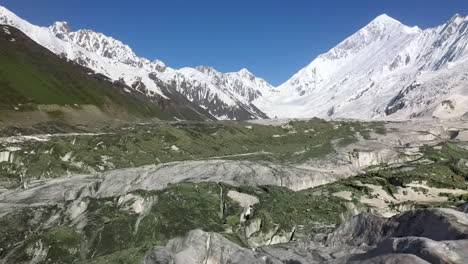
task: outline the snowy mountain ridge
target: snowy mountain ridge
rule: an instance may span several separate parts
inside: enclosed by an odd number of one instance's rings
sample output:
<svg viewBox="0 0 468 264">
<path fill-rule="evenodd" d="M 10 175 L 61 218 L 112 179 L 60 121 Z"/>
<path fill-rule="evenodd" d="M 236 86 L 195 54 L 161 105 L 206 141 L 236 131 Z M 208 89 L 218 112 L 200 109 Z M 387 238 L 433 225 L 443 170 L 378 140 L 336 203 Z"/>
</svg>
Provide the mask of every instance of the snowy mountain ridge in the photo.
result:
<svg viewBox="0 0 468 264">
<path fill-rule="evenodd" d="M 275 87 L 245 69 L 238 72 L 222 73 L 211 67 L 203 66 L 191 68 L 172 69 L 159 60 L 152 61 L 137 56 L 129 46 L 109 36 L 89 30 L 72 31 L 67 22 L 57 22 L 49 27 L 40 27 L 30 24 L 5 8 L 0 6 L 0 24 L 8 24 L 19 29 L 38 43 L 57 54 L 106 76 L 112 80 L 122 82 L 151 98 L 156 96 L 171 101 L 171 91 L 176 91 L 193 103 L 203 108 L 218 119 L 248 119 L 274 117 L 297 118 L 317 117 L 326 118 L 389 119 L 430 118 L 434 117 L 447 118 L 468 115 L 468 48 L 468 17 L 456 15 L 446 23 L 440 26 L 423 30 L 418 27 L 409 27 L 386 15 L 380 15 L 367 25 L 326 53 L 319 56 L 280 86 Z M 160 87 L 162 83 L 172 89 Z"/>
<path fill-rule="evenodd" d="M 170 100 L 171 94 L 165 94 L 158 85 L 160 80 L 171 86 L 190 100 L 205 109 L 218 119 L 241 119 L 268 118 L 265 114 L 253 105 L 251 101 L 260 95 L 260 91 L 274 88 L 264 80 L 252 75 L 246 75 L 246 70 L 242 70 L 238 73 L 221 73 L 211 74 L 191 68 L 173 69 L 166 66 L 162 61 L 156 60 L 152 62 L 145 58 L 138 57 L 129 46 L 109 36 L 89 30 L 72 31 L 67 22 L 57 22 L 47 28 L 33 25 L 17 16 L 6 8 L 0 6 L 0 24 L 6 24 L 18 28 L 36 42 L 57 54 L 106 76 L 115 81 L 123 81 L 129 86 L 136 88 L 150 97 L 157 95 Z"/>
<path fill-rule="evenodd" d="M 262 118 L 266 117 L 262 112 L 250 104 L 259 90 L 270 85 L 264 80 L 256 77 L 248 82 L 242 79 L 244 75 L 235 73 L 220 73 L 213 69 L 213 73 L 197 70 L 193 68 L 172 69 L 168 67 L 160 60 L 150 61 L 144 58 L 139 57 L 132 51 L 130 47 L 115 39 L 90 30 L 68 31 L 66 26 L 61 25 L 61 31 L 55 30 L 54 24 L 51 29 L 52 32 L 56 31 L 55 35 L 67 42 L 73 43 L 85 49 L 90 52 L 128 66 L 139 69 L 140 73 L 134 75 L 132 71 L 120 70 L 120 76 L 114 75 L 114 78 L 118 78 L 124 80 L 127 84 L 131 85 L 138 81 L 144 83 L 147 87 L 156 77 L 168 84 L 175 84 L 174 88 L 190 100 L 204 108 L 219 119 Z M 227 108 L 234 109 L 240 107 L 248 112 L 248 114 L 234 114 Z M 158 90 L 150 89 L 151 91 L 159 92 Z M 249 86 L 245 85 L 249 82 Z M 238 93 L 236 89 L 240 89 Z"/>
</svg>

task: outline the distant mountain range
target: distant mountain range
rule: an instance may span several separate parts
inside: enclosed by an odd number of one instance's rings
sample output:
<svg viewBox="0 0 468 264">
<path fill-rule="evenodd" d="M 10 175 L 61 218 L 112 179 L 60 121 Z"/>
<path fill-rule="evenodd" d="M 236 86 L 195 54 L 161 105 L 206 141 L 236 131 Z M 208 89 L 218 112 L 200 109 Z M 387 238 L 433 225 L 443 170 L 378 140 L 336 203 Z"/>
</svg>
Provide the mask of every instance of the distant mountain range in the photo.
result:
<svg viewBox="0 0 468 264">
<path fill-rule="evenodd" d="M 139 57 L 125 44 L 111 37 L 89 30 L 72 31 L 67 22 L 57 22 L 49 27 L 41 27 L 30 24 L 5 8 L 0 6 L 0 24 L 17 28 L 34 41 L 69 62 L 89 70 L 94 75 L 102 76 L 127 94 L 133 94 L 156 108 L 168 118 L 183 119 L 199 119 L 238 120 L 280 117 L 320 117 L 324 118 L 399 119 L 440 117 L 445 118 L 464 116 L 468 111 L 468 18 L 457 15 L 439 27 L 423 30 L 416 27 L 408 27 L 385 15 L 379 16 L 368 25 L 326 53 L 319 56 L 309 65 L 301 70 L 285 83 L 277 87 L 243 69 L 238 72 L 222 73 L 210 67 L 202 66 L 194 68 L 172 69 L 159 60 L 153 61 Z"/>
</svg>

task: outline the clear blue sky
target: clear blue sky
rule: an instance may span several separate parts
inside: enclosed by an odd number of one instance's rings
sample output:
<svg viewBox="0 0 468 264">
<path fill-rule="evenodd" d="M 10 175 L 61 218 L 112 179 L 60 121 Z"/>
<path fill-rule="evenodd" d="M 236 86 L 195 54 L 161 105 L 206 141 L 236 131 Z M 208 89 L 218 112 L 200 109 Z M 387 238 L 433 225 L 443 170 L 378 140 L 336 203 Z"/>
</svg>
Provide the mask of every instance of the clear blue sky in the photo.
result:
<svg viewBox="0 0 468 264">
<path fill-rule="evenodd" d="M 223 72 L 237 71 L 244 67 L 275 85 L 282 83 L 320 54 L 327 51 L 379 15 L 385 13 L 407 25 L 417 25 L 423 28 L 431 27 L 444 23 L 456 13 L 468 16 L 468 0 L 391 0 L 387 1 L 369 0 L 330 0 L 324 1 L 308 0 L 157 0 L 151 1 L 133 0 L 0 0 L 0 4 L 5 6 L 20 16 L 35 24 L 47 26 L 56 21 L 68 21 L 74 30 L 88 28 L 114 37 L 131 46 L 137 55 L 145 57 L 151 60 L 159 59 L 165 62 L 168 66 L 176 68 L 187 66 L 210 65 Z"/>
</svg>

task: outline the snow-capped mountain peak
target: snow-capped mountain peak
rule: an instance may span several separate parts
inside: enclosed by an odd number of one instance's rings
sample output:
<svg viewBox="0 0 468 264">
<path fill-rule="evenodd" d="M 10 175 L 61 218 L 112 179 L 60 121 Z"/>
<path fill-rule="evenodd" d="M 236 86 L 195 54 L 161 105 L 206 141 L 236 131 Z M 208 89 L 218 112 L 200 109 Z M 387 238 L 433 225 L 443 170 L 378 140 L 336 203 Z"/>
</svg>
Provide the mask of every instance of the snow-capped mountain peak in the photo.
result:
<svg viewBox="0 0 468 264">
<path fill-rule="evenodd" d="M 452 22 L 456 22 L 459 23 L 467 18 L 458 13 L 456 13 L 451 19 L 450 21 Z"/>
<path fill-rule="evenodd" d="M 217 71 L 217 70 L 212 67 L 208 66 L 199 66 L 195 67 L 195 69 L 201 72 L 210 76 L 214 76 L 219 74 L 221 73 Z"/>
<path fill-rule="evenodd" d="M 252 74 L 248 69 L 244 68 L 242 68 L 239 72 L 240 74 L 247 75 L 252 75 Z"/>
<path fill-rule="evenodd" d="M 57 36 L 60 35 L 68 34 L 68 33 L 72 32 L 71 28 L 67 22 L 63 21 L 59 22 L 55 22 L 52 26 L 49 27 L 52 33 Z"/>
<path fill-rule="evenodd" d="M 131 66 L 142 67 L 146 63 L 150 63 L 145 59 L 138 57 L 129 46 L 116 39 L 94 31 L 86 29 L 79 30 L 75 32 L 61 32 L 55 33 L 57 22 L 49 29 L 58 37 L 65 41 L 74 43 L 84 48 L 88 51 L 99 55 Z"/>
<path fill-rule="evenodd" d="M 278 88 L 279 92 L 270 98 L 261 98 L 253 102 L 271 116 L 288 117 L 347 117 L 364 119 L 377 118 L 407 118 L 455 115 L 468 112 L 468 89 L 468 74 L 468 17 L 456 15 L 446 23 L 438 27 L 422 30 L 418 27 L 409 27 L 386 15 L 380 15 L 357 32 L 346 39 L 328 52 L 319 56 Z M 451 101 L 449 109 L 445 106 Z M 447 110 L 437 110 L 443 108 Z"/>
<path fill-rule="evenodd" d="M 374 30 L 377 29 L 388 32 L 392 27 L 394 28 L 398 28 L 401 30 L 406 31 L 409 33 L 417 33 L 423 31 L 417 26 L 415 26 L 411 27 L 403 24 L 399 21 L 393 18 L 386 14 L 383 14 L 378 16 L 373 20 L 366 26 L 362 29 L 374 28 Z"/>
<path fill-rule="evenodd" d="M 325 54 L 331 56 L 331 58 L 349 55 L 349 53 L 354 53 L 369 45 L 371 42 L 385 41 L 398 35 L 407 34 L 416 34 L 421 31 L 416 28 L 411 28 L 384 14 L 377 17 L 367 25 L 351 36 L 339 44 L 329 52 Z"/>
<path fill-rule="evenodd" d="M 301 70 L 290 79 L 279 87 L 278 89 L 294 95 L 303 96 L 316 92 L 321 92 L 322 88 L 328 86 L 330 82 L 347 79 L 353 72 L 360 71 L 366 73 L 376 66 L 375 64 L 379 64 L 379 70 L 383 69 L 384 60 L 377 57 L 382 55 L 384 48 L 390 46 L 394 50 L 398 50 L 413 36 L 419 33 L 419 29 L 407 27 L 396 20 L 384 14 L 379 16 L 355 33 L 324 54 L 320 55 L 306 67 Z M 340 84 L 332 84 L 336 87 Z M 290 99 L 292 96 L 284 97 Z"/>
<path fill-rule="evenodd" d="M 242 69 L 238 72 L 241 76 L 242 76 L 247 78 L 251 80 L 254 80 L 256 78 L 254 74 L 251 73 L 248 69 L 244 68 Z"/>
<path fill-rule="evenodd" d="M 401 22 L 391 17 L 386 14 L 382 14 L 378 16 L 373 20 L 372 20 L 370 24 L 377 24 L 384 25 L 397 24 L 395 25 L 401 24 Z"/>
<path fill-rule="evenodd" d="M 163 62 L 159 60 L 155 60 L 151 62 L 150 66 L 153 72 L 154 71 L 161 72 L 165 72 L 167 68 L 166 64 Z"/>
</svg>

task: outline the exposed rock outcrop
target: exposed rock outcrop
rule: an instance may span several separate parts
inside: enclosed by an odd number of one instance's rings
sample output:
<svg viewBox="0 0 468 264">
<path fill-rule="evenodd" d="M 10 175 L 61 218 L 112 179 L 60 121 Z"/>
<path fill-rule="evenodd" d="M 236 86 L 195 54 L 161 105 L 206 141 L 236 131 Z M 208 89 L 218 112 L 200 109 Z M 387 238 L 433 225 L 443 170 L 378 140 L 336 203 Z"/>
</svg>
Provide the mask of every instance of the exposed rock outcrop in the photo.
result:
<svg viewBox="0 0 468 264">
<path fill-rule="evenodd" d="M 466 263 L 468 256 L 466 249 L 468 245 L 468 215 L 452 209 L 426 209 L 410 211 L 388 219 L 369 214 L 361 214 L 344 223 L 333 232 L 328 235 L 317 235 L 313 240 L 304 242 L 294 242 L 278 245 L 262 247 L 255 250 L 246 250 L 236 245 L 219 235 L 198 230 L 192 231 L 184 238 L 173 239 L 164 247 L 157 247 L 149 252 L 142 263 L 146 264 L 187 263 L 195 263 L 296 263 L 306 264 L 319 263 L 409 263 L 413 264 L 432 263 Z"/>
<path fill-rule="evenodd" d="M 267 264 L 266 259 L 257 258 L 252 250 L 243 248 L 227 240 L 221 235 L 214 233 L 208 233 L 201 230 L 195 230 L 190 232 L 183 238 L 177 238 L 172 240 L 164 247 L 155 247 L 145 257 L 141 264 L 184 264 L 188 263 L 199 264 L 256 264 Z"/>
<path fill-rule="evenodd" d="M 353 256 L 347 261 L 358 263 L 367 262 L 372 263 L 379 258 L 385 257 L 389 259 L 404 255 L 412 255 L 429 263 L 464 263 L 468 258 L 468 254 L 465 249 L 468 248 L 468 240 L 446 241 L 435 241 L 431 239 L 420 237 L 404 237 L 402 238 L 392 238 L 385 240 L 374 249 L 366 253 Z"/>
<path fill-rule="evenodd" d="M 463 212 L 468 214 L 468 203 L 466 203 L 462 205 L 457 208 L 459 211 Z"/>
</svg>

